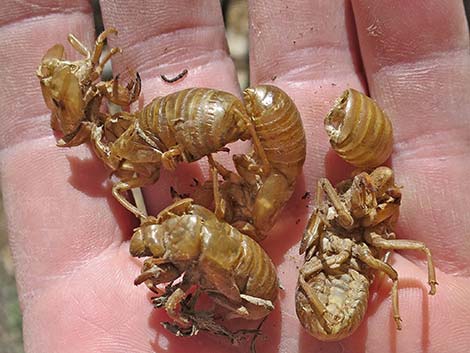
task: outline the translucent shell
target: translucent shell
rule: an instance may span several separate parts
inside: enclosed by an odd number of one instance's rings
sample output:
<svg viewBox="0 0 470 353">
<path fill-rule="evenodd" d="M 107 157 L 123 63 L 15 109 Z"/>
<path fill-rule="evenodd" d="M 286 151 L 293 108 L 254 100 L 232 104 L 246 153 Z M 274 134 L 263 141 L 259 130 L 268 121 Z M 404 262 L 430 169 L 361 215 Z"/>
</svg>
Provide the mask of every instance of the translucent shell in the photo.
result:
<svg viewBox="0 0 470 353">
<path fill-rule="evenodd" d="M 324 124 L 332 147 L 341 158 L 353 165 L 360 168 L 372 168 L 380 165 L 387 160 L 392 151 L 393 140 L 392 125 L 388 117 L 379 107 L 376 102 L 364 94 L 353 89 L 348 89 L 337 100 L 334 106 L 325 118 Z"/>
<path fill-rule="evenodd" d="M 148 134 L 151 139 L 157 140 L 165 146 L 161 146 L 163 150 L 179 145 L 186 161 L 191 162 L 198 160 L 204 156 L 219 151 L 226 145 L 240 139 L 246 140 L 249 136 L 246 124 L 247 118 L 245 108 L 240 100 L 232 94 L 218 90 L 206 88 L 190 88 L 157 98 L 147 105 L 137 116 L 140 127 Z"/>
<path fill-rule="evenodd" d="M 288 180 L 289 184 L 293 184 L 301 172 L 306 156 L 306 142 L 305 133 L 300 113 L 292 99 L 284 91 L 277 87 L 269 85 L 262 85 L 251 88 L 247 88 L 244 92 L 244 98 L 247 111 L 252 117 L 255 129 L 270 165 L 275 169 L 285 175 Z"/>
</svg>

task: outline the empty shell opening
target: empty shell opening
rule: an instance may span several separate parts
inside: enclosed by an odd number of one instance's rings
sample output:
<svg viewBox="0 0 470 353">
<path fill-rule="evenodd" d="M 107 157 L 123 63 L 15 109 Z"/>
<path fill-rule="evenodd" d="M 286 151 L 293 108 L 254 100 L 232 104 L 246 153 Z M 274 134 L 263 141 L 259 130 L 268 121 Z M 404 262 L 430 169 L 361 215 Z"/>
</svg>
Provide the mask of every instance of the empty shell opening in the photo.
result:
<svg viewBox="0 0 470 353">
<path fill-rule="evenodd" d="M 334 141 L 337 140 L 341 133 L 341 129 L 342 129 L 345 117 L 345 108 L 349 94 L 349 90 L 347 90 L 338 98 L 333 107 L 326 117 L 324 123 L 326 131 L 330 139 Z"/>
</svg>

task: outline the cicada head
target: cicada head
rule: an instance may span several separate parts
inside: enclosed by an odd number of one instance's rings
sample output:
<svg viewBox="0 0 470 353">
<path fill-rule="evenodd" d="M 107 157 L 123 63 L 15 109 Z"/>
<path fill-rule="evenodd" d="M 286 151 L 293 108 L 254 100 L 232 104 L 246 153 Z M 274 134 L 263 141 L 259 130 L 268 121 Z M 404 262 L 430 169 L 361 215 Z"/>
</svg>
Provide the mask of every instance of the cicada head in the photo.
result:
<svg viewBox="0 0 470 353">
<path fill-rule="evenodd" d="M 152 222 L 148 222 L 143 224 L 135 230 L 130 242 L 130 254 L 135 257 L 151 256 L 158 257 L 162 257 L 165 252 L 165 229 L 159 224 Z"/>
</svg>

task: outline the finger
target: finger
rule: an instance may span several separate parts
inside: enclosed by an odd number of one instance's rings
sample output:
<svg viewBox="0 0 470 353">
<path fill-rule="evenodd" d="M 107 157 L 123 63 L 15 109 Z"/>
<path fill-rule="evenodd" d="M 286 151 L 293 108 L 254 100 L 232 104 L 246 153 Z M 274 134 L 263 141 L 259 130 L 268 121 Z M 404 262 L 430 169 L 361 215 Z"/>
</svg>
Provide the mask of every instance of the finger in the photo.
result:
<svg viewBox="0 0 470 353">
<path fill-rule="evenodd" d="M 130 67 L 141 74 L 143 86 L 143 93 L 146 104 L 158 96 L 162 96 L 175 91 L 190 87 L 204 87 L 220 89 L 239 95 L 239 88 L 233 63 L 228 53 L 223 20 L 219 1 L 213 0 L 200 1 L 192 7 L 185 0 L 171 1 L 158 0 L 147 2 L 130 2 L 122 0 L 118 1 L 102 1 L 102 12 L 105 25 L 119 29 L 119 36 L 110 40 L 111 44 L 122 48 L 123 53 L 113 59 L 113 70 L 120 73 Z M 180 167 L 176 173 L 164 173 L 156 184 L 145 190 L 146 201 L 152 214 L 171 202 L 169 190 L 171 185 L 181 193 L 190 192 L 189 185 L 193 184 L 192 178 L 202 178 L 195 168 L 196 164 L 190 166 Z M 174 83 L 166 83 L 160 75 L 171 77 L 176 76 L 184 70 L 188 70 L 187 76 Z M 237 147 L 233 147 L 232 152 L 236 152 Z"/>
<path fill-rule="evenodd" d="M 324 159 L 329 146 L 326 135 L 323 130 L 323 119 L 335 98 L 347 87 L 354 87 L 363 90 L 362 82 L 361 67 L 355 35 L 355 28 L 349 1 L 318 1 L 305 0 L 288 3 L 280 1 L 251 0 L 249 4 L 250 8 L 250 55 L 251 85 L 266 83 L 276 85 L 282 88 L 293 98 L 302 115 L 308 143 L 307 156 L 304 168 L 308 189 L 313 190 L 317 178 L 325 175 L 324 166 Z"/>
<path fill-rule="evenodd" d="M 43 100 L 35 72 L 46 50 L 56 43 L 62 43 L 71 58 L 80 57 L 67 48 L 67 33 L 73 33 L 87 45 L 92 44 L 94 36 L 92 10 L 88 1 L 70 2 L 65 5 L 61 2 L 53 1 L 42 2 L 41 5 L 8 1 L 1 16 L 0 38 L 2 43 L 0 73 L 3 83 L 0 88 L 0 117 L 2 128 L 0 134 L 0 167 L 3 198 L 8 226 L 10 244 L 15 262 L 16 276 L 19 296 L 23 312 L 34 313 L 42 297 L 61 282 L 80 265 L 102 252 L 117 238 L 122 237 L 119 226 L 126 222 L 119 210 L 115 219 L 110 207 L 111 201 L 104 195 L 109 193 L 101 184 L 106 177 L 105 172 L 96 161 L 91 160 L 91 154 L 85 147 L 70 151 L 57 149 L 50 128 L 50 114 Z M 49 323 L 47 315 L 36 321 L 36 327 L 27 314 L 24 318 L 24 340 L 26 347 L 33 347 L 44 342 L 44 330 Z M 78 172 L 72 167 L 82 163 L 86 166 L 86 174 Z M 57 341 L 57 337 L 50 335 L 51 341 Z"/>
<path fill-rule="evenodd" d="M 144 3 L 132 3 L 122 0 L 101 2 L 103 19 L 105 26 L 118 28 L 119 36 L 110 39 L 110 43 L 121 48 L 124 52 L 113 59 L 113 68 L 117 73 L 131 67 L 141 74 L 145 99 L 147 102 L 155 97 L 188 87 L 211 87 L 235 93 L 239 91 L 234 65 L 228 53 L 223 20 L 219 1 L 207 0 L 197 2 L 196 6 L 189 6 L 185 0 L 170 1 L 156 0 Z M 172 84 L 168 84 L 159 76 L 166 75 L 172 78 L 184 70 L 188 68 L 188 74 L 183 79 Z"/>
<path fill-rule="evenodd" d="M 307 146 L 307 155 L 304 167 L 306 190 L 314 191 L 317 179 L 325 174 L 325 157 L 329 148 L 328 140 L 323 128 L 323 119 L 335 98 L 347 87 L 354 87 L 363 90 L 359 59 L 351 8 L 347 1 L 321 1 L 301 0 L 296 2 L 253 0 L 249 2 L 250 18 L 250 72 L 252 86 L 264 83 L 278 86 L 287 92 L 293 99 L 301 114 L 306 132 Z M 294 294 L 301 258 L 298 254 L 297 244 L 305 227 L 305 222 L 301 220 L 307 211 L 306 202 L 302 198 L 305 192 L 297 190 L 269 236 L 263 245 L 276 264 L 281 284 L 285 289 L 280 298 L 281 318 L 267 320 L 263 328 L 274 337 L 265 345 L 278 345 L 280 351 L 299 351 L 298 337 L 302 332 L 295 313 Z M 281 329 L 276 322 L 282 322 Z"/>
<path fill-rule="evenodd" d="M 466 215 L 465 196 L 461 191 L 470 188 L 470 182 L 467 176 L 470 170 L 470 121 L 467 117 L 470 107 L 470 64 L 468 29 L 462 1 L 395 2 L 359 0 L 353 2 L 364 65 L 370 90 L 392 119 L 395 137 L 395 148 L 393 156 L 393 165 L 399 183 L 403 185 L 404 200 L 401 215 L 402 237 L 412 237 L 426 242 L 434 252 L 438 265 L 447 271 L 468 273 L 470 243 L 466 241 L 470 228 L 470 220 Z"/>
</svg>

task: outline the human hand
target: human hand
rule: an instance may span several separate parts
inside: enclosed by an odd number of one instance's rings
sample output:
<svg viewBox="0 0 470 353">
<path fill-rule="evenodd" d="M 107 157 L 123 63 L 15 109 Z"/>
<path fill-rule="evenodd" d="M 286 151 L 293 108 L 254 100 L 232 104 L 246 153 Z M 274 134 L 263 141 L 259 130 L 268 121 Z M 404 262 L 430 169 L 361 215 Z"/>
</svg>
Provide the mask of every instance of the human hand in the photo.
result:
<svg viewBox="0 0 470 353">
<path fill-rule="evenodd" d="M 305 185 L 300 185 L 272 234 L 262 244 L 277 264 L 282 285 L 286 288 L 262 329 L 268 340 L 257 339 L 258 352 L 378 351 L 383 352 L 464 352 L 468 345 L 470 284 L 468 280 L 470 220 L 464 216 L 470 211 L 465 203 L 469 169 L 470 56 L 467 25 L 461 1 L 393 1 L 354 0 L 352 8 L 343 1 L 296 0 L 292 1 L 250 1 L 251 74 L 252 84 L 269 83 L 277 85 L 292 96 L 304 118 L 309 151 L 304 169 Z M 3 81 L 0 94 L 2 127 L 0 135 L 2 185 L 24 322 L 26 352 L 184 352 L 201 349 L 205 352 L 236 351 L 240 349 L 205 334 L 187 339 L 171 336 L 158 323 L 167 319 L 163 311 L 152 309 L 146 288 L 131 285 L 141 265 L 130 257 L 127 246 L 134 220 L 111 197 L 106 171 L 85 145 L 71 150 L 57 148 L 49 127 L 49 112 L 45 106 L 34 73 L 45 51 L 55 43 L 65 43 L 67 33 L 73 33 L 90 45 L 93 41 L 93 18 L 88 2 L 56 3 L 48 0 L 43 7 L 6 2 L 0 35 L 4 44 L 1 70 Z M 334 343 L 320 343 L 303 331 L 295 315 L 294 298 L 297 270 L 303 259 L 296 253 L 307 215 L 304 203 L 299 201 L 305 190 L 313 191 L 318 178 L 325 175 L 336 180 L 344 176 L 340 162 L 326 153 L 329 147 L 321 120 L 334 100 L 347 86 L 369 92 L 387 112 L 394 123 L 395 147 L 391 162 L 404 195 L 398 237 L 424 241 L 433 251 L 439 285 L 436 297 L 427 297 L 426 268 L 419 254 L 405 252 L 392 256 L 400 279 L 400 307 L 404 330 L 397 332 L 392 318 L 389 284 L 376 285 L 365 321 L 350 338 Z M 135 69 L 141 73 L 145 100 L 186 87 L 203 86 L 239 93 L 234 68 L 226 50 L 223 24 L 218 1 L 201 1 L 190 7 L 185 0 L 144 2 L 102 1 L 104 25 L 116 27 L 121 33 L 109 42 L 125 51 L 112 61 L 115 72 Z M 168 185 L 188 185 L 197 171 L 193 165 L 180 168 L 175 175 L 166 174 L 146 195 L 153 214 L 169 203 Z M 159 78 L 161 74 L 179 73 L 186 68 L 190 71 L 184 80 L 170 86 Z"/>
</svg>

